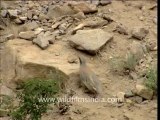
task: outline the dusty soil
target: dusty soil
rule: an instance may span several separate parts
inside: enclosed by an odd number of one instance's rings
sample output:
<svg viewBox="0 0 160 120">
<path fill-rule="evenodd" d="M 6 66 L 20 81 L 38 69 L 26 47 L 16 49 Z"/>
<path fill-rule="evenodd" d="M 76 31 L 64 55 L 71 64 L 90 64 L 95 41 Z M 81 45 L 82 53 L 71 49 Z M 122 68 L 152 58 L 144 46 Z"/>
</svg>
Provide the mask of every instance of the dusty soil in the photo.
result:
<svg viewBox="0 0 160 120">
<path fill-rule="evenodd" d="M 63 46 L 64 51 L 60 51 L 60 53 L 65 54 L 66 51 L 72 53 L 78 54 L 82 54 L 86 59 L 87 63 L 96 74 L 100 80 L 103 84 L 104 94 L 105 98 L 112 97 L 122 90 L 124 92 L 131 89 L 135 87 L 136 81 L 131 79 L 128 75 L 124 76 L 119 75 L 110 71 L 110 66 L 108 62 L 109 58 L 112 57 L 121 56 L 126 54 L 127 48 L 132 42 L 137 40 L 133 38 L 129 39 L 127 35 L 120 34 L 113 31 L 117 22 L 124 24 L 127 28 L 131 29 L 137 26 L 145 26 L 149 27 L 149 33 L 144 41 L 138 41 L 142 43 L 151 41 L 153 42 L 157 42 L 157 24 L 153 23 L 153 18 L 157 16 L 157 8 L 150 10 L 148 9 L 156 3 L 155 1 L 141 0 L 143 1 L 125 1 L 125 2 L 113 0 L 111 4 L 104 6 L 98 6 L 98 13 L 88 15 L 88 19 L 91 19 L 101 13 L 104 13 L 110 11 L 113 18 L 116 22 L 111 22 L 113 23 L 101 28 L 104 30 L 114 35 L 113 41 L 109 43 L 101 50 L 99 54 L 95 56 L 91 56 L 82 52 L 75 50 L 69 46 L 67 41 L 63 40 L 56 41 L 55 45 L 59 46 Z M 60 115 L 55 108 L 55 110 L 50 110 L 45 114 L 43 115 L 42 119 L 45 120 L 157 120 L 157 101 L 156 97 L 152 100 L 148 100 L 140 104 L 134 103 L 136 104 L 131 104 L 126 102 L 121 104 L 101 103 L 97 103 L 73 102 L 71 106 L 69 111 L 64 115 Z M 78 72 L 70 76 L 70 80 L 68 86 L 68 91 L 73 90 L 76 94 L 73 96 L 82 97 L 89 97 L 84 91 L 77 83 L 78 79 Z M 146 56 L 153 56 L 153 60 L 156 61 L 157 59 L 156 57 L 157 51 L 153 51 L 155 52 L 151 52 Z M 137 7 L 141 4 L 146 6 L 141 10 Z M 65 39 L 66 36 L 62 36 L 62 39 Z"/>
</svg>

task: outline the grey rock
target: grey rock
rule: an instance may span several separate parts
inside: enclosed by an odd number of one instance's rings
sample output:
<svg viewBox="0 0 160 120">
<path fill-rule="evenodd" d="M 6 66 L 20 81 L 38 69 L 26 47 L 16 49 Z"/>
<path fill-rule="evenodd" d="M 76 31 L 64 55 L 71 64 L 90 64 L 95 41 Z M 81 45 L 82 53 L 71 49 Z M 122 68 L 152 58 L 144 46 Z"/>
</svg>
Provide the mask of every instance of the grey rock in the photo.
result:
<svg viewBox="0 0 160 120">
<path fill-rule="evenodd" d="M 138 103 L 139 104 L 143 102 L 143 98 L 139 96 L 135 96 L 135 99 L 134 99 L 136 103 Z"/>
<path fill-rule="evenodd" d="M 48 16 L 42 13 L 40 13 L 39 18 L 40 21 L 43 21 L 44 19 L 48 19 Z"/>
<path fill-rule="evenodd" d="M 133 41 L 132 44 L 129 45 L 128 50 L 129 48 L 127 55 L 127 56 L 132 55 L 133 55 L 133 56 L 137 62 L 138 61 L 144 56 L 144 55 L 146 51 L 146 49 L 145 51 L 146 47 L 137 41 Z"/>
<path fill-rule="evenodd" d="M 8 12 L 11 18 L 17 18 L 18 13 L 17 10 L 8 10 Z"/>
<path fill-rule="evenodd" d="M 0 25 L 0 30 L 4 30 L 6 28 L 4 26 Z"/>
<path fill-rule="evenodd" d="M 55 36 L 50 34 L 51 33 L 45 33 L 45 35 L 42 31 L 42 33 L 38 35 L 38 37 L 33 40 L 33 43 L 37 44 L 41 49 L 45 49 L 50 45 L 48 44 L 53 44 L 55 40 Z"/>
<path fill-rule="evenodd" d="M 131 32 L 133 38 L 135 38 L 139 40 L 143 40 L 149 32 L 150 31 L 146 28 L 142 27 L 136 27 L 132 30 L 132 34 Z"/>
<path fill-rule="evenodd" d="M 18 18 L 17 18 L 13 21 L 17 24 L 21 24 L 23 22 Z"/>
<path fill-rule="evenodd" d="M 33 13 L 30 11 L 28 11 L 27 14 L 28 19 L 32 19 Z"/>
<path fill-rule="evenodd" d="M 41 33 L 41 32 L 45 30 L 42 28 L 36 28 L 35 31 L 36 36 L 37 35 Z"/>
<path fill-rule="evenodd" d="M 86 18 L 86 17 L 83 12 L 78 12 L 78 13 L 73 15 L 74 18 L 78 19 L 82 19 Z"/>
<path fill-rule="evenodd" d="M 83 12 L 84 14 L 93 13 L 97 12 L 98 10 L 96 6 L 96 5 L 88 3 L 83 1 L 84 2 L 74 2 L 76 3 L 72 2 L 68 4 L 74 11 L 79 12 Z"/>
<path fill-rule="evenodd" d="M 111 22 L 115 21 L 113 17 L 107 14 L 102 14 L 101 17 L 109 22 Z"/>
<path fill-rule="evenodd" d="M 19 35 L 20 38 L 28 40 L 31 40 L 35 37 L 37 36 L 35 35 L 34 31 L 26 31 L 24 32 L 20 32 Z"/>
<path fill-rule="evenodd" d="M 128 28 L 125 26 L 121 24 L 118 24 L 116 27 L 116 31 L 120 33 L 121 34 L 128 35 Z"/>
<path fill-rule="evenodd" d="M 131 90 L 127 90 L 129 91 L 126 91 L 124 97 L 126 98 L 133 97 L 135 95 Z"/>
<path fill-rule="evenodd" d="M 67 15 L 71 15 L 75 14 L 75 11 L 71 9 L 68 5 L 58 6 L 59 5 L 55 6 L 49 6 L 49 9 L 47 15 L 49 18 L 56 18 L 61 17 Z"/>
<path fill-rule="evenodd" d="M 70 62 L 72 64 L 73 63 L 77 64 L 78 62 L 78 60 L 76 56 L 71 56 L 67 58 L 69 64 Z"/>
<path fill-rule="evenodd" d="M 6 34 L 8 35 L 1 36 L 0 39 L 0 43 L 6 42 L 7 41 L 11 39 L 14 39 L 15 38 L 14 34 Z"/>
<path fill-rule="evenodd" d="M 33 21 L 31 22 L 30 22 L 24 25 L 30 30 L 33 30 L 39 27 L 40 26 L 36 23 L 38 22 Z"/>
<path fill-rule="evenodd" d="M 34 20 L 38 20 L 38 18 L 35 14 L 33 17 Z"/>
<path fill-rule="evenodd" d="M 157 26 L 157 17 L 154 17 L 153 20 L 153 24 L 154 22 Z"/>
<path fill-rule="evenodd" d="M 104 47 L 106 43 L 110 41 L 113 37 L 113 35 L 109 34 L 110 33 L 104 31 L 100 29 L 94 29 L 92 30 L 81 30 L 77 31 L 77 33 L 69 38 L 70 44 L 73 47 L 79 50 L 87 51 L 89 53 L 95 55 L 100 49 Z"/>
<path fill-rule="evenodd" d="M 99 0 L 92 0 L 91 3 L 97 6 L 101 3 L 100 2 Z"/>
<path fill-rule="evenodd" d="M 100 5 L 107 5 L 112 3 L 111 0 L 100 0 Z"/>
<path fill-rule="evenodd" d="M 38 37 L 33 40 L 33 43 L 38 45 L 41 49 L 46 49 L 49 45 L 49 41 L 45 39 L 43 39 L 43 38 L 38 36 Z"/>
<path fill-rule="evenodd" d="M 1 10 L 1 15 L 2 17 L 6 17 L 8 12 L 7 10 Z"/>
<path fill-rule="evenodd" d="M 19 17 L 20 20 L 24 22 L 25 21 L 27 20 L 27 17 Z"/>
</svg>

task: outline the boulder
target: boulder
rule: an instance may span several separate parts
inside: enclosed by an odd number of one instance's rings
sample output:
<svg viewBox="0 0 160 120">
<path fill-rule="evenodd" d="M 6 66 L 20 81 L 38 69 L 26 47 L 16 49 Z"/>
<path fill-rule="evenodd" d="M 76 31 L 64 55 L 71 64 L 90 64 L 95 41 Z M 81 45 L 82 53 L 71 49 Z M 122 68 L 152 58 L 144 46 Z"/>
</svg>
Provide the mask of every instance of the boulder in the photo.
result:
<svg viewBox="0 0 160 120">
<path fill-rule="evenodd" d="M 148 100 L 151 100 L 153 96 L 153 92 L 154 94 L 153 90 L 152 90 L 148 88 L 143 85 L 141 85 L 137 84 L 136 87 L 136 94 Z"/>
<path fill-rule="evenodd" d="M 96 5 L 85 2 L 72 2 L 68 4 L 74 11 L 79 12 L 83 12 L 84 14 L 97 12 L 98 10 L 96 6 Z"/>
<path fill-rule="evenodd" d="M 35 36 L 36 38 L 35 32 L 33 31 L 27 31 L 23 32 L 20 32 L 19 35 L 20 38 L 28 40 L 32 40 Z"/>
<path fill-rule="evenodd" d="M 70 44 L 73 47 L 79 50 L 87 51 L 89 53 L 95 55 L 100 49 L 104 47 L 106 43 L 110 41 L 113 37 L 113 35 L 111 35 L 111 34 L 100 29 L 95 29 L 91 30 L 81 30 L 77 31 L 77 33 L 69 38 Z"/>
<path fill-rule="evenodd" d="M 34 77 L 41 77 L 46 75 L 51 72 L 56 75 L 59 75 L 66 79 L 70 76 L 69 75 L 73 73 L 78 72 L 79 68 L 79 64 L 70 64 L 67 59 L 69 56 L 72 50 L 68 50 L 65 46 L 61 46 L 63 45 L 57 43 L 52 46 L 50 46 L 47 50 L 43 51 L 33 44 L 32 42 L 21 39 L 15 39 L 8 41 L 5 45 L 5 47 L 1 53 L 1 64 L 0 68 L 1 70 L 0 75 L 0 79 L 3 79 L 6 84 L 10 85 L 9 83 L 15 82 L 19 82 L 19 81 Z M 55 56 L 55 52 L 56 54 L 58 50 L 61 54 L 59 56 Z"/>
</svg>

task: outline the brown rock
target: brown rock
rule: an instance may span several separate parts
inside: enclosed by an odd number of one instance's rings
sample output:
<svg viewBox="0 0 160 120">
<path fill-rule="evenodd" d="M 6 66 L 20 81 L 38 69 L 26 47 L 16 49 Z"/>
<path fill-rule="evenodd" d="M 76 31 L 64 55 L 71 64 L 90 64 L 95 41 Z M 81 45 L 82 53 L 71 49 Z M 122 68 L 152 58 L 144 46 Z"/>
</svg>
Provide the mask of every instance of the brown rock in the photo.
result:
<svg viewBox="0 0 160 120">
<path fill-rule="evenodd" d="M 98 11 L 97 7 L 95 6 L 97 5 L 90 4 L 86 2 L 78 2 L 74 3 L 69 3 L 69 6 L 71 6 L 71 8 L 77 12 L 82 12 L 86 14 L 89 13 L 93 13 Z"/>
<path fill-rule="evenodd" d="M 150 31 L 146 28 L 142 27 L 135 27 L 132 31 L 131 35 L 132 33 L 132 37 L 133 37 L 139 40 L 143 40 L 149 32 Z"/>
<path fill-rule="evenodd" d="M 95 55 L 99 50 L 103 48 L 105 44 L 111 40 L 112 40 L 113 36 L 107 32 L 104 31 L 100 29 L 95 29 L 91 30 L 81 30 L 77 31 L 77 33 L 69 38 L 70 44 L 73 47 L 79 50 L 87 51 L 89 53 Z"/>
<path fill-rule="evenodd" d="M 34 31 L 27 31 L 25 32 L 21 32 L 19 33 L 19 37 L 27 40 L 31 40 L 35 37 L 37 36 L 35 35 Z"/>
<path fill-rule="evenodd" d="M 148 88 L 143 85 L 136 85 L 136 91 L 137 95 L 138 95 L 148 100 L 151 100 L 153 96 L 153 90 L 152 90 Z"/>
</svg>

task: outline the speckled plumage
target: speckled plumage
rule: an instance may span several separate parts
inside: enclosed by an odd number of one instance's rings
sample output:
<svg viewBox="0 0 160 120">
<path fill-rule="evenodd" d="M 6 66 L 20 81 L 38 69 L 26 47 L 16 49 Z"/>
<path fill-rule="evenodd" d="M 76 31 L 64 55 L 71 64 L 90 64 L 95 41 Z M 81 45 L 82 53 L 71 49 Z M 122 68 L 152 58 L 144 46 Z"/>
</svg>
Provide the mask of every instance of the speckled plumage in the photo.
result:
<svg viewBox="0 0 160 120">
<path fill-rule="evenodd" d="M 80 64 L 80 71 L 79 69 L 80 74 L 80 78 L 81 82 L 91 93 L 98 94 L 98 95 L 102 93 L 102 87 L 100 82 L 98 78 L 95 74 L 86 64 L 85 59 L 81 56 L 79 56 Z"/>
</svg>

